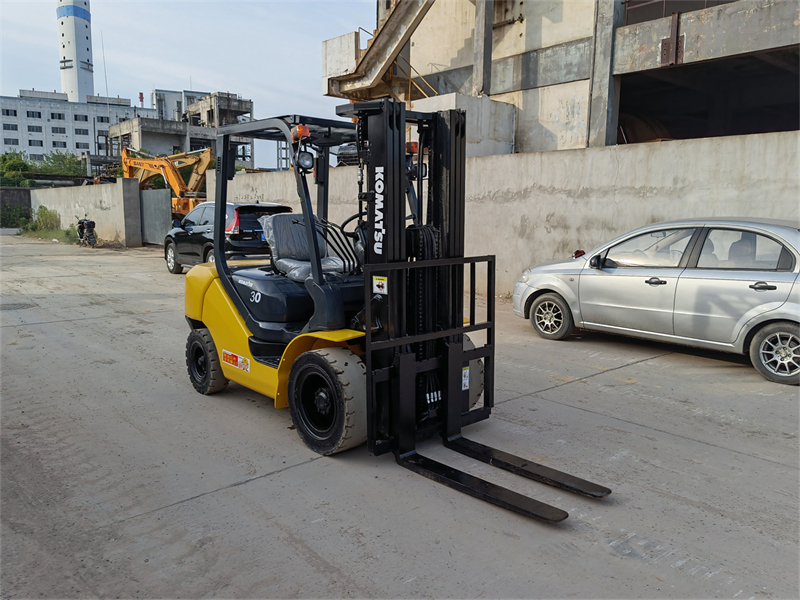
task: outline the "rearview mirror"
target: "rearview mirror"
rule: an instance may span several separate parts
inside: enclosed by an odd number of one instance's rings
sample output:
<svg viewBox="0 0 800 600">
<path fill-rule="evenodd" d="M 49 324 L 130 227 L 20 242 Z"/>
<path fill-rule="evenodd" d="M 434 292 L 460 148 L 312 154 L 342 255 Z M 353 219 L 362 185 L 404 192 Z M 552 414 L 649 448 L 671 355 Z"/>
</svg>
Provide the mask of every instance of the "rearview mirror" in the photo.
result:
<svg viewBox="0 0 800 600">
<path fill-rule="evenodd" d="M 172 222 L 173 229 L 174 228 L 182 228 L 182 224 L 180 220 L 176 219 L 175 218 Z"/>
<path fill-rule="evenodd" d="M 590 268 L 596 269 L 600 269 L 601 267 L 601 260 L 600 255 L 595 255 L 590 259 L 589 264 Z"/>
</svg>

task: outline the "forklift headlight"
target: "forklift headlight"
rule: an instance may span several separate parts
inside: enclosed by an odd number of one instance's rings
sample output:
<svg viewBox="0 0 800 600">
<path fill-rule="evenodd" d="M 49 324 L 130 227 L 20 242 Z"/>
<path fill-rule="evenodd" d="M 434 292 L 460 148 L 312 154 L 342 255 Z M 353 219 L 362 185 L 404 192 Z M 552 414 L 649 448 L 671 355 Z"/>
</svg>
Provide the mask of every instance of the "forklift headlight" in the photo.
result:
<svg viewBox="0 0 800 600">
<path fill-rule="evenodd" d="M 309 152 L 299 152 L 297 159 L 297 163 L 300 168 L 307 170 L 313 168 L 314 162 L 313 155 Z"/>
</svg>

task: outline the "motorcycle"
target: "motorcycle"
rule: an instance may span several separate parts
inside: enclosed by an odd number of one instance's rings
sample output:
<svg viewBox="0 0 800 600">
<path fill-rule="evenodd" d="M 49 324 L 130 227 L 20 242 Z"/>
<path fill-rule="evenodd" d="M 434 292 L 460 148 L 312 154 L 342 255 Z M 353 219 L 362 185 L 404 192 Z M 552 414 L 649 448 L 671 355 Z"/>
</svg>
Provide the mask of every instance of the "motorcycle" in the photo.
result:
<svg viewBox="0 0 800 600">
<path fill-rule="evenodd" d="M 95 222 L 87 218 L 89 214 L 85 214 L 85 217 L 82 219 L 76 216 L 78 220 L 77 232 L 78 234 L 81 246 L 88 245 L 92 247 L 95 247 L 97 240 L 95 233 Z"/>
</svg>

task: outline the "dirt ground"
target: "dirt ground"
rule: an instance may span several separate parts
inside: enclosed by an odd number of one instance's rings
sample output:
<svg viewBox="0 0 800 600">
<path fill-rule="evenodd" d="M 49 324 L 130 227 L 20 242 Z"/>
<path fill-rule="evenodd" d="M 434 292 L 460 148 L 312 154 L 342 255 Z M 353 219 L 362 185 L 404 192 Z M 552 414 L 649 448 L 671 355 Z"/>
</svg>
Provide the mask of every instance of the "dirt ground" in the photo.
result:
<svg viewBox="0 0 800 600">
<path fill-rule="evenodd" d="M 216 396 L 199 396 L 188 381 L 184 360 L 183 276 L 169 275 L 158 247 L 121 251 L 91 249 L 2 235 L 0 306 L 2 455 L 0 584 L 3 598 L 322 598 L 345 597 L 374 598 L 797 598 L 800 584 L 798 563 L 799 415 L 798 389 L 767 382 L 741 357 L 592 334 L 577 335 L 564 342 L 541 341 L 507 303 L 498 304 L 496 405 L 492 418 L 464 431 L 471 438 L 608 486 L 614 493 L 599 502 L 525 480 L 425 442 L 421 450 L 429 456 L 569 511 L 569 520 L 555 526 L 540 523 L 469 497 L 400 468 L 390 456 L 372 457 L 363 446 L 332 458 L 315 455 L 298 438 L 287 411 L 274 409 L 270 400 L 236 385 Z"/>
</svg>

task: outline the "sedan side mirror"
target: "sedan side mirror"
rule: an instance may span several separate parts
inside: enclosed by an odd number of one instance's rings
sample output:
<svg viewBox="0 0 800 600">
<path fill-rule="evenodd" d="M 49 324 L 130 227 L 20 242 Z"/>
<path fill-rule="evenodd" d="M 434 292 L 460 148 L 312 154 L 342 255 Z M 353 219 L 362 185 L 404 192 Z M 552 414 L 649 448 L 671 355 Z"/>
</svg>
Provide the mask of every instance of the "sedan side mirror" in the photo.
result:
<svg viewBox="0 0 800 600">
<path fill-rule="evenodd" d="M 178 219 L 174 219 L 172 222 L 173 229 L 174 228 L 182 228 L 182 222 L 179 220 Z"/>
<path fill-rule="evenodd" d="M 589 264 L 590 268 L 596 269 L 600 269 L 601 267 L 601 260 L 600 255 L 595 255 L 590 259 Z"/>
</svg>

